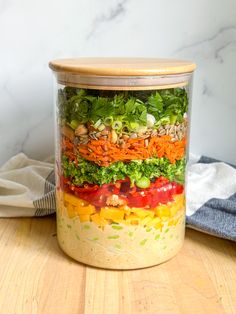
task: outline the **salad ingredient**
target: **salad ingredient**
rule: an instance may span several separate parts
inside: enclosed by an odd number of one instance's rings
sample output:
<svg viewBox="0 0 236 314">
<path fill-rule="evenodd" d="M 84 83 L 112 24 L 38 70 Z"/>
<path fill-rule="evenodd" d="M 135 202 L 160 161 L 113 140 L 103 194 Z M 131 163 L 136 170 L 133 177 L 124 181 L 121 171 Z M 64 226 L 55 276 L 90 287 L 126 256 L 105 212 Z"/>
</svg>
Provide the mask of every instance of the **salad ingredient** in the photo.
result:
<svg viewBox="0 0 236 314">
<path fill-rule="evenodd" d="M 153 114 L 156 120 L 156 126 L 163 124 L 173 124 L 176 122 L 182 122 L 184 113 L 187 112 L 187 106 L 188 102 L 187 95 L 186 91 L 183 89 L 178 88 L 174 89 L 168 89 L 162 90 L 150 95 L 148 99 L 149 109 L 148 107 L 148 112 Z"/>
<path fill-rule="evenodd" d="M 120 121 L 114 121 L 111 126 L 112 126 L 112 129 L 119 130 L 121 130 L 122 126 L 122 122 Z"/>
<path fill-rule="evenodd" d="M 141 139 L 146 139 L 152 137 L 167 135 L 171 137 L 171 141 L 176 141 L 181 140 L 186 137 L 187 126 L 187 122 L 185 119 L 182 123 L 178 123 L 178 122 L 174 125 L 169 125 L 169 124 L 158 127 L 158 129 L 154 129 L 145 127 L 139 127 L 136 132 L 128 133 L 120 133 L 116 132 L 117 136 L 117 143 L 120 145 L 124 141 L 126 141 L 131 138 L 135 138 L 139 137 Z M 106 127 L 104 124 L 100 124 L 98 128 L 96 129 L 90 127 L 84 134 L 78 133 L 69 126 L 65 125 L 61 128 L 61 134 L 68 138 L 69 140 L 73 141 L 76 135 L 77 144 L 83 144 L 83 140 L 86 138 L 87 140 L 85 144 L 89 141 L 89 138 L 98 140 L 99 139 L 107 140 L 111 133 L 110 127 Z M 80 125 L 86 128 L 88 128 L 85 125 Z"/>
<path fill-rule="evenodd" d="M 65 125 L 61 128 L 61 132 L 69 141 L 73 142 L 75 136 L 74 132 L 71 127 L 70 127 L 66 125 Z M 70 147 L 71 148 L 72 148 L 71 144 Z"/>
<path fill-rule="evenodd" d="M 169 125 L 169 124 L 162 126 L 159 127 L 157 131 L 157 133 L 159 136 L 168 135 L 171 137 L 171 141 L 177 141 L 181 140 L 186 137 L 187 129 L 187 122 L 185 121 L 182 123 L 178 123 L 178 122 L 174 125 Z"/>
<path fill-rule="evenodd" d="M 102 218 L 113 221 L 120 221 L 124 219 L 125 211 L 122 209 L 118 209 L 111 207 L 103 207 L 105 208 L 101 208 L 100 215 Z"/>
<path fill-rule="evenodd" d="M 156 121 L 155 117 L 151 114 L 148 113 L 147 116 L 147 127 L 153 127 Z"/>
<path fill-rule="evenodd" d="M 183 212 L 185 201 L 183 194 L 174 195 L 172 201 L 165 205 L 158 205 L 154 208 L 150 210 L 144 209 L 140 207 L 136 207 L 120 206 L 116 208 L 115 207 L 105 206 L 101 208 L 100 212 L 96 212 L 94 208 L 88 209 L 86 204 L 82 200 L 76 205 L 74 205 L 73 198 L 70 197 L 70 194 L 65 192 L 62 196 L 64 199 L 64 204 L 67 210 L 68 216 L 71 218 L 78 217 L 84 221 L 91 221 L 95 222 L 99 227 L 103 226 L 107 224 L 118 223 L 122 223 L 130 225 L 137 225 L 150 226 L 160 230 L 168 217 L 168 224 L 173 226 L 179 222 L 179 213 Z"/>
<path fill-rule="evenodd" d="M 75 240 L 85 244 L 84 250 L 91 246 L 91 250 L 98 251 L 105 245 L 107 257 L 109 253 L 108 246 L 113 252 L 118 250 L 123 257 L 126 253 L 123 248 L 126 244 L 122 239 L 126 237 L 137 245 L 130 250 L 132 255 L 139 249 L 147 249 L 151 246 L 152 257 L 157 250 L 156 243 L 163 241 L 159 254 L 167 252 L 168 241 L 164 240 L 172 232 L 173 237 L 176 231 L 176 237 L 183 233 L 184 211 L 185 205 L 184 194 L 185 156 L 187 119 L 185 114 L 188 102 L 186 90 L 181 88 L 153 91 L 111 91 L 89 90 L 73 88 L 65 88 L 59 91 L 59 98 L 58 107 L 59 115 L 61 148 L 58 193 L 60 201 L 58 219 L 64 218 L 60 225 L 65 227 L 65 236 L 72 242 L 72 231 L 76 231 Z M 178 247 L 171 238 L 169 245 L 170 249 Z M 144 251 L 140 251 L 135 261 L 142 255 Z M 70 249 L 70 242 L 66 247 Z"/>
<path fill-rule="evenodd" d="M 179 212 L 179 216 L 175 218 L 176 224 L 170 225 L 165 221 L 159 222 L 163 226 L 158 228 L 157 221 L 155 226 L 147 226 L 142 224 L 143 220 L 137 217 L 138 225 L 133 224 L 127 219 L 123 225 L 109 223 L 107 219 L 103 219 L 97 214 L 91 215 L 91 221 L 81 222 L 80 217 L 76 215 L 73 219 L 73 223 L 70 223 L 72 219 L 68 218 L 66 213 L 62 208 L 58 210 L 60 217 L 58 220 L 58 226 L 57 233 L 60 245 L 65 252 L 75 259 L 94 266 L 110 268 L 137 268 L 154 265 L 165 261 L 177 253 L 183 243 L 184 229 L 183 225 L 184 219 L 184 213 Z M 69 232 L 67 224 L 71 225 Z M 168 230 L 167 234 L 164 232 Z"/>
<path fill-rule="evenodd" d="M 75 130 L 75 135 L 78 136 L 84 135 L 88 133 L 88 129 L 82 124 L 80 126 L 79 124 Z"/>
<path fill-rule="evenodd" d="M 107 197 L 106 204 L 106 205 L 110 206 L 108 205 L 113 206 L 121 206 L 126 204 L 126 201 L 123 199 L 119 198 L 117 194 L 113 194 L 113 195 Z"/>
<path fill-rule="evenodd" d="M 136 181 L 136 186 L 140 188 L 148 188 L 150 185 L 150 181 L 147 177 L 144 177 L 140 178 L 140 179 Z"/>
<path fill-rule="evenodd" d="M 184 113 L 187 112 L 187 106 L 188 102 L 186 90 L 179 88 L 160 90 L 155 92 L 147 91 L 140 93 L 133 91 L 125 92 L 116 90 L 115 94 L 110 91 L 89 90 L 66 87 L 58 91 L 58 104 L 59 114 L 62 123 L 71 125 L 72 121 L 77 121 L 78 124 L 83 124 L 91 121 L 95 126 L 97 122 L 107 125 L 111 125 L 115 120 L 116 129 L 122 130 L 126 129 L 130 132 L 140 126 L 146 126 L 153 122 L 147 114 L 152 115 L 155 119 L 155 126 L 157 127 L 161 125 L 170 124 L 177 122 L 182 122 Z"/>
<path fill-rule="evenodd" d="M 69 124 L 69 125 L 72 129 L 76 129 L 78 125 L 78 121 L 76 120 L 72 120 Z"/>
<path fill-rule="evenodd" d="M 117 141 L 118 137 L 116 132 L 114 131 L 116 130 L 112 130 L 111 133 L 111 141 L 114 145 Z M 93 141 L 90 142 L 92 146 L 92 144 L 91 142 Z"/>
<path fill-rule="evenodd" d="M 113 163 L 117 161 L 128 161 L 138 159 L 144 160 L 153 156 L 156 156 L 160 158 L 165 157 L 169 159 L 172 164 L 184 157 L 185 151 L 186 142 L 185 138 L 180 141 L 172 142 L 171 137 L 167 135 L 159 137 L 153 137 L 149 140 L 140 138 L 132 138 L 122 142 L 122 147 L 117 146 L 117 136 L 116 132 L 112 129 L 111 137 L 111 141 L 103 140 L 91 140 L 86 144 L 82 144 L 78 146 L 78 151 L 83 158 L 87 160 L 92 161 L 102 166 L 108 166 Z M 64 139 L 62 142 L 62 147 L 65 152 L 65 155 L 71 154 L 74 149 L 70 144 L 68 139 Z"/>
<path fill-rule="evenodd" d="M 107 205 L 118 206 L 123 205 L 127 205 L 132 207 L 136 207 L 153 208 L 160 204 L 165 204 L 173 201 L 173 195 L 180 194 L 183 192 L 183 186 L 174 182 L 170 182 L 163 177 L 159 177 L 159 178 L 149 184 L 149 187 L 144 188 L 140 188 L 136 186 L 131 187 L 129 180 L 119 180 L 114 183 L 107 184 L 103 184 L 101 187 L 95 186 L 95 189 L 85 187 L 85 188 L 76 187 L 67 180 L 65 179 L 62 183 L 62 188 L 73 193 L 81 199 L 97 207 L 102 207 Z"/>
<path fill-rule="evenodd" d="M 128 163 L 125 163 L 121 161 L 114 163 L 107 167 L 98 166 L 97 164 L 78 157 L 77 159 L 71 159 L 65 155 L 62 158 L 62 169 L 64 177 L 70 180 L 75 186 L 81 186 L 85 183 L 96 184 L 101 185 L 129 178 L 132 187 L 141 177 L 147 177 L 151 180 L 161 176 L 166 177 L 170 181 L 174 181 L 183 185 L 185 173 L 185 159 L 178 160 L 175 164 L 171 164 L 167 158 L 154 158 L 143 160 L 133 160 Z"/>
<path fill-rule="evenodd" d="M 103 227 L 109 223 L 110 222 L 102 217 L 101 216 L 101 215 L 97 213 L 98 214 L 91 215 L 90 220 L 91 218 L 91 221 L 95 223 L 97 225 L 101 227 Z"/>
</svg>

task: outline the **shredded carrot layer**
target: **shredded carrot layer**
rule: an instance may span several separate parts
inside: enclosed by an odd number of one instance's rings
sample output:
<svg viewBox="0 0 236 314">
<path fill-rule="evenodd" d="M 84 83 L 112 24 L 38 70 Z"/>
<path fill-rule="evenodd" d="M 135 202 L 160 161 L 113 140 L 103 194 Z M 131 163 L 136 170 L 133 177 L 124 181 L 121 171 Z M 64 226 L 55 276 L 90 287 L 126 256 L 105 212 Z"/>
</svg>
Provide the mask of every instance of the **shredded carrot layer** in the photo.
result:
<svg viewBox="0 0 236 314">
<path fill-rule="evenodd" d="M 82 144 L 78 145 L 77 149 L 81 156 L 87 160 L 92 161 L 102 166 L 108 166 L 112 163 L 119 161 L 142 160 L 152 157 L 165 157 L 169 159 L 171 163 L 175 163 L 177 160 L 182 159 L 185 153 L 186 141 L 185 139 L 178 141 L 172 142 L 170 136 L 164 135 L 165 136 L 149 138 L 148 144 L 144 139 L 139 138 L 135 139 L 128 139 L 122 147 L 107 140 L 91 140 L 86 144 Z M 62 141 L 62 148 L 64 152 L 71 160 L 75 160 L 76 155 L 73 149 L 73 144 L 69 140 L 64 138 Z"/>
<path fill-rule="evenodd" d="M 64 154 L 65 155 L 72 161 L 76 161 L 77 160 L 76 155 L 75 149 L 73 143 L 66 137 L 62 137 L 61 142 L 61 147 Z"/>
</svg>

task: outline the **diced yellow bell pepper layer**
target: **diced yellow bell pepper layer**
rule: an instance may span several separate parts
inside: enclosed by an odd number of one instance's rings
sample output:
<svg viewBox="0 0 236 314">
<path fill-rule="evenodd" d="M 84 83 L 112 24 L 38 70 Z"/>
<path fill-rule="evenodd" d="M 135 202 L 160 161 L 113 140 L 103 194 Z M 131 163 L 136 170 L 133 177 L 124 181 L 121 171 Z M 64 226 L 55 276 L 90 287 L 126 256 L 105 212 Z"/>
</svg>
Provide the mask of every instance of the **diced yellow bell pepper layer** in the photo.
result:
<svg viewBox="0 0 236 314">
<path fill-rule="evenodd" d="M 67 211 L 69 218 L 73 218 L 77 216 L 78 216 L 78 214 L 76 210 L 75 206 L 72 205 L 72 204 L 68 204 L 66 205 Z"/>
<path fill-rule="evenodd" d="M 100 226 L 104 226 L 109 223 L 108 222 L 108 221 L 102 217 L 97 213 L 92 215 L 91 216 L 91 221 L 92 221 L 96 224 Z"/>
<path fill-rule="evenodd" d="M 160 218 L 159 217 L 155 217 L 157 218 L 153 218 L 149 223 L 148 221 L 147 226 L 153 227 L 157 229 L 161 229 L 162 227 L 162 223 Z"/>
<path fill-rule="evenodd" d="M 89 205 L 85 207 L 80 207 L 74 206 L 70 204 L 66 205 L 69 218 L 71 218 L 82 215 L 86 215 L 88 216 L 94 213 L 95 213 L 95 207 L 93 205 Z"/>
<path fill-rule="evenodd" d="M 80 222 L 86 222 L 90 221 L 90 215 L 79 215 Z"/>
<path fill-rule="evenodd" d="M 140 221 L 140 224 L 144 226 L 151 222 L 153 219 L 154 218 L 148 216 L 144 218 Z"/>
<path fill-rule="evenodd" d="M 185 199 L 183 195 L 177 195 L 174 197 L 175 201 L 174 203 L 170 205 L 170 215 L 171 217 L 175 216 L 178 211 L 182 209 L 184 209 L 185 205 Z"/>
<path fill-rule="evenodd" d="M 76 206 L 76 210 L 79 215 L 88 215 L 92 214 L 96 212 L 95 206 L 91 205 L 89 205 L 82 207 L 83 206 L 79 207 L 81 206 Z"/>
<path fill-rule="evenodd" d="M 182 195 L 178 195 L 174 196 L 174 202 L 170 203 L 172 204 L 165 205 L 161 205 L 156 208 L 155 211 L 156 216 L 161 217 L 159 218 L 164 218 L 164 220 L 166 220 L 165 217 L 171 217 L 175 216 L 178 211 L 184 208 L 185 204 L 184 196 L 181 194 Z"/>
<path fill-rule="evenodd" d="M 185 204 L 185 198 L 183 194 L 176 194 L 178 195 L 174 195 L 173 197 L 175 201 L 175 202 L 179 203 L 180 206 L 184 206 Z"/>
<path fill-rule="evenodd" d="M 139 225 L 142 220 L 139 216 L 138 218 L 137 215 L 133 214 L 128 215 L 126 216 L 124 221 L 125 221 L 126 224 L 137 225 Z"/>
<path fill-rule="evenodd" d="M 125 211 L 123 210 L 121 210 L 117 208 L 117 210 L 115 207 L 115 209 L 111 207 L 103 207 L 105 208 L 101 208 L 100 212 L 100 216 L 106 219 L 115 220 L 122 220 L 124 219 Z"/>
<path fill-rule="evenodd" d="M 67 211 L 69 218 L 73 218 L 79 216 L 80 222 L 85 222 L 92 221 L 99 226 L 104 226 L 113 222 L 119 223 L 123 223 L 129 225 L 140 225 L 144 226 L 153 227 L 157 229 L 161 229 L 164 222 L 167 222 L 169 226 L 176 225 L 179 221 L 179 219 L 174 218 L 179 210 L 184 209 L 185 201 L 184 195 L 174 195 L 174 202 L 165 205 L 161 205 L 157 206 L 154 210 L 145 209 L 141 208 L 130 208 L 126 206 L 114 207 L 107 206 L 101 208 L 99 213 L 96 213 L 96 208 L 92 205 L 85 201 L 84 201 L 73 195 L 68 193 L 58 194 L 58 200 L 63 208 L 67 209 Z"/>
<path fill-rule="evenodd" d="M 162 205 L 158 206 L 155 210 L 156 216 L 161 217 L 169 217 L 170 215 L 170 207 L 167 205 Z"/>
<path fill-rule="evenodd" d="M 131 212 L 136 214 L 138 217 L 143 218 L 148 217 L 146 216 L 153 217 L 154 217 L 155 214 L 154 211 L 150 210 L 147 210 L 139 208 L 131 208 Z"/>
<path fill-rule="evenodd" d="M 175 219 L 171 219 L 168 223 L 168 226 L 175 226 L 181 221 L 181 217 L 179 217 Z"/>
<path fill-rule="evenodd" d="M 175 215 L 180 209 L 179 205 L 177 204 L 170 206 L 170 215 L 171 217 L 175 216 Z"/>
<path fill-rule="evenodd" d="M 64 199 L 65 203 L 67 203 L 71 204 L 75 206 L 84 206 L 89 204 L 89 203 L 73 195 L 68 193 L 64 193 Z"/>
</svg>

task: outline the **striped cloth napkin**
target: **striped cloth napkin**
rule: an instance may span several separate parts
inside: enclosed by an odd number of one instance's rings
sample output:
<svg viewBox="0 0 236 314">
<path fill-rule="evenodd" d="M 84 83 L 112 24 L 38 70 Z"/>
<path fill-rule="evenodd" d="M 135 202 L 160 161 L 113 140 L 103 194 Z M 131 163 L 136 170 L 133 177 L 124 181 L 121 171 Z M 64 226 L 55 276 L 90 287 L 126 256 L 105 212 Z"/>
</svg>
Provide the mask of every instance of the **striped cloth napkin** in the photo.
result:
<svg viewBox="0 0 236 314">
<path fill-rule="evenodd" d="M 212 235 L 236 241 L 236 167 L 210 158 L 192 156 L 188 165 L 187 186 L 187 226 Z M 55 180 L 53 163 L 36 161 L 28 158 L 22 152 L 4 164 L 0 169 L 0 217 L 15 217 L 38 216 L 43 216 L 55 213 Z"/>
</svg>

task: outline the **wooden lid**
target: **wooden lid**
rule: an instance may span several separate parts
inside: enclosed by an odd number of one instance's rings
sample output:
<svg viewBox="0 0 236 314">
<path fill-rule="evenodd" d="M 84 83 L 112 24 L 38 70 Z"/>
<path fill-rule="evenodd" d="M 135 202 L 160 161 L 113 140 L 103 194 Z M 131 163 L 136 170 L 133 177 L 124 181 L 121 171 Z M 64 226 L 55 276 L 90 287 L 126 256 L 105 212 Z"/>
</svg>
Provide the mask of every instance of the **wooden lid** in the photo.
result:
<svg viewBox="0 0 236 314">
<path fill-rule="evenodd" d="M 77 74 L 86 75 L 109 76 L 144 76 L 167 75 L 187 73 L 193 72 L 197 66 L 193 63 L 188 61 L 170 59 L 148 58 L 107 58 L 85 58 L 63 59 L 54 60 L 49 63 L 49 67 L 56 72 L 67 72 Z"/>
</svg>

